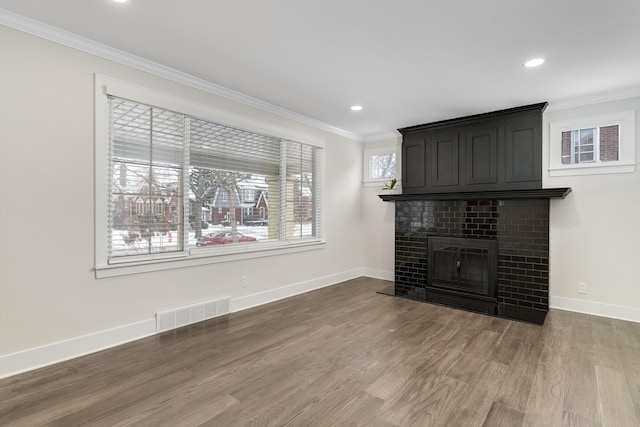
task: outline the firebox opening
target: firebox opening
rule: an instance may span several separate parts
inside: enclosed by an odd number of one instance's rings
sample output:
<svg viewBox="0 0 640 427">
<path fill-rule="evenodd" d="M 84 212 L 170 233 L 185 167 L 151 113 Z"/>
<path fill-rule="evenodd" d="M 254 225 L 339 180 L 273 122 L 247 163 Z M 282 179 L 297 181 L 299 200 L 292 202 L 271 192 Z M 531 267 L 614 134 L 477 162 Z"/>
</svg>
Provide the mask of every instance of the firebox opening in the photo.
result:
<svg viewBox="0 0 640 427">
<path fill-rule="evenodd" d="M 497 309 L 497 241 L 492 239 L 480 239 L 436 236 L 429 236 L 427 240 L 427 276 L 426 295 L 428 301 L 439 303 L 475 311 L 493 314 Z"/>
</svg>

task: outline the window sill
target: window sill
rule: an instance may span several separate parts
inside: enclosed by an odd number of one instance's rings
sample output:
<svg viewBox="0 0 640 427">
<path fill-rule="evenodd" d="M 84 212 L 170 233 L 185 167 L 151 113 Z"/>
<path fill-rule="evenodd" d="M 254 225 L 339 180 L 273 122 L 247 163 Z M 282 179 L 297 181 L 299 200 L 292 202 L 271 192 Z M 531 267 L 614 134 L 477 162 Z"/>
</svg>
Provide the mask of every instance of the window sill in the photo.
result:
<svg viewBox="0 0 640 427">
<path fill-rule="evenodd" d="M 635 163 L 617 163 L 615 164 L 603 164 L 581 165 L 577 165 L 549 168 L 549 174 L 551 177 L 562 176 L 597 175 L 602 174 L 633 173 L 635 170 Z"/>
<path fill-rule="evenodd" d="M 392 179 L 390 178 L 388 179 L 368 180 L 364 180 L 363 182 L 363 186 L 366 187 L 378 187 L 381 189 Z M 398 178 L 396 188 L 400 188 L 401 182 Z"/>
<path fill-rule="evenodd" d="M 315 239 L 296 242 L 271 244 L 267 243 L 255 245 L 240 245 L 234 248 L 223 248 L 218 247 L 191 249 L 188 257 L 183 256 L 145 261 L 112 264 L 95 268 L 96 279 L 150 272 L 227 262 L 295 253 L 321 249 L 326 245 L 324 240 Z"/>
</svg>

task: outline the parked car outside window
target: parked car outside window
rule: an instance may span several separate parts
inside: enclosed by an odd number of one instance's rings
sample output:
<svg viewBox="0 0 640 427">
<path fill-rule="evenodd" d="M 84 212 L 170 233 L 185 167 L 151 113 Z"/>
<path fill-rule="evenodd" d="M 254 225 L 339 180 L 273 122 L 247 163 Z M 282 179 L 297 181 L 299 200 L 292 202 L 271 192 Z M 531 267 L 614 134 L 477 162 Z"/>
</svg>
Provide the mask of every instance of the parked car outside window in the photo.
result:
<svg viewBox="0 0 640 427">
<path fill-rule="evenodd" d="M 198 237 L 196 243 L 197 246 L 201 246 L 223 244 L 229 244 L 233 243 L 233 235 L 231 231 L 221 231 L 223 232 L 211 233 L 207 234 L 201 237 Z M 241 233 L 237 233 L 238 242 L 253 242 L 258 240 L 254 237 L 245 235 Z"/>
</svg>

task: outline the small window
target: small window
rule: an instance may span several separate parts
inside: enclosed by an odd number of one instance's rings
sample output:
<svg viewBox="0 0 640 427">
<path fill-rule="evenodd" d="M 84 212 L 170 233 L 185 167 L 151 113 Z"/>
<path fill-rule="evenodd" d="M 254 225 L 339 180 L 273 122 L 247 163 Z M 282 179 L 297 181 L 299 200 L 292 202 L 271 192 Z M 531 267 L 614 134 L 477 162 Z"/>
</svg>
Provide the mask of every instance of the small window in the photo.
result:
<svg viewBox="0 0 640 427">
<path fill-rule="evenodd" d="M 631 111 L 622 113 L 556 122 L 552 122 L 550 126 L 550 176 L 634 172 L 635 112 Z"/>
<path fill-rule="evenodd" d="M 373 155 L 370 157 L 370 161 L 369 165 L 370 169 L 370 179 L 387 179 L 395 177 L 395 171 L 396 157 L 395 153 L 384 153 L 386 154 Z"/>
<path fill-rule="evenodd" d="M 562 132 L 562 164 L 577 164 L 618 161 L 619 159 L 619 125 L 614 125 L 583 129 L 578 129 Z"/>
<path fill-rule="evenodd" d="M 370 149 L 364 151 L 364 176 L 363 180 L 365 183 L 370 182 L 381 182 L 388 181 L 397 176 L 396 163 L 396 147 L 389 147 L 391 148 Z"/>
</svg>

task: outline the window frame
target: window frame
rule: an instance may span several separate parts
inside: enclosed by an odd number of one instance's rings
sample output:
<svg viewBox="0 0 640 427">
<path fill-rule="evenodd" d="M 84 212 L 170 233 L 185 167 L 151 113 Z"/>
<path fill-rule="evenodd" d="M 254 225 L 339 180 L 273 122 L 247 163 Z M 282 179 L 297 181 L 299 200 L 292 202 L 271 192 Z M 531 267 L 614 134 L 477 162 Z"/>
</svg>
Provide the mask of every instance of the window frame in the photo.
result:
<svg viewBox="0 0 640 427">
<path fill-rule="evenodd" d="M 123 98 L 215 122 L 220 124 L 291 141 L 301 141 L 305 144 L 325 148 L 324 140 L 317 136 L 265 122 L 159 91 L 95 73 L 94 79 L 95 125 L 94 131 L 95 167 L 94 183 L 95 187 L 94 213 L 95 227 L 95 272 L 96 278 L 110 277 L 240 260 L 322 249 L 326 243 L 322 228 L 326 224 L 324 217 L 325 165 L 322 158 L 317 166 L 321 179 L 318 186 L 318 211 L 320 230 L 319 236 L 297 240 L 282 240 L 275 242 L 265 242 L 258 245 L 244 245 L 220 247 L 190 248 L 187 243 L 188 235 L 185 230 L 185 243 L 183 251 L 150 254 L 137 257 L 126 257 L 122 259 L 108 259 L 108 242 L 109 228 L 108 217 L 110 152 L 109 129 L 109 108 L 108 95 Z M 185 196 L 183 209 L 188 212 L 189 197 Z"/>
<path fill-rule="evenodd" d="M 365 148 L 363 151 L 363 182 L 365 186 L 377 186 L 388 182 L 395 177 L 400 185 L 400 173 L 399 169 L 400 165 L 399 149 L 395 144 L 394 146 L 390 146 L 371 148 Z M 373 178 L 371 175 L 371 160 L 373 156 L 387 155 L 388 154 L 395 154 L 396 165 L 395 176 L 387 178 Z"/>
<path fill-rule="evenodd" d="M 635 169 L 635 147 L 636 143 L 635 122 L 635 110 L 600 115 L 550 122 L 549 129 L 550 129 L 549 172 L 550 176 L 564 176 L 621 173 L 632 173 Z M 562 164 L 562 133 L 568 131 L 596 128 L 596 139 L 594 143 L 594 156 L 596 160 L 577 163 Z M 618 161 L 600 161 L 600 128 L 618 124 Z M 572 156 L 574 148 L 572 143 Z"/>
</svg>

